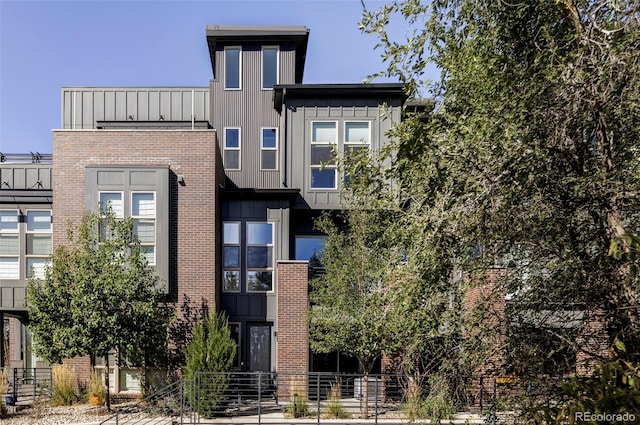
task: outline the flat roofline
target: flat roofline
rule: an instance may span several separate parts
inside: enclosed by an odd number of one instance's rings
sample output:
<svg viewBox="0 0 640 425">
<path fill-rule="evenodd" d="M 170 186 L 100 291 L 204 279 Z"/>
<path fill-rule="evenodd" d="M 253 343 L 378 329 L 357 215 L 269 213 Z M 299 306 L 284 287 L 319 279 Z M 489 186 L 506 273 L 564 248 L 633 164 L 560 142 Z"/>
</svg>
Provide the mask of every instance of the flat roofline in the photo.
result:
<svg viewBox="0 0 640 425">
<path fill-rule="evenodd" d="M 283 102 L 285 104 L 287 96 L 295 96 L 316 95 L 320 93 L 324 95 L 330 95 L 343 96 L 347 95 L 368 96 L 387 95 L 400 97 L 404 103 L 407 98 L 405 90 L 405 84 L 401 83 L 340 83 L 336 84 L 300 84 L 274 85 L 273 100 L 275 109 L 281 111 Z"/>
<path fill-rule="evenodd" d="M 296 83 L 302 83 L 307 49 L 310 30 L 305 26 L 252 26 L 240 25 L 236 26 L 232 25 L 206 25 L 206 35 L 209 51 L 213 75 L 216 79 L 216 66 L 215 53 L 219 46 L 252 43 L 264 45 L 289 43 L 293 44 L 296 52 L 295 59 L 295 79 Z"/>
</svg>

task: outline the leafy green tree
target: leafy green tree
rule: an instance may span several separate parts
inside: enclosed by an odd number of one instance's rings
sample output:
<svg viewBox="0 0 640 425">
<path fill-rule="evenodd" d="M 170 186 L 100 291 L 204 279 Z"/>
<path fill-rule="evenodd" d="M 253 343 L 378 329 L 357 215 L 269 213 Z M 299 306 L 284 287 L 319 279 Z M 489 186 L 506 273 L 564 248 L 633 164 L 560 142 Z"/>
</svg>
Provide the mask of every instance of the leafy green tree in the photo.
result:
<svg viewBox="0 0 640 425">
<path fill-rule="evenodd" d="M 633 244 L 640 233 L 640 151 L 637 144 L 640 128 L 640 7 L 637 1 L 584 0 L 489 2 L 467 0 L 419 1 L 393 1 L 377 10 L 364 10 L 361 29 L 376 36 L 387 68 L 378 75 L 396 77 L 407 83 L 410 96 L 430 93 L 435 101 L 434 113 L 410 117 L 392 131 L 395 143 L 387 149 L 393 167 L 380 177 L 370 174 L 370 187 L 378 188 L 383 178 L 394 180 L 397 191 L 391 199 L 408 201 L 412 234 L 421 235 L 437 229 L 442 248 L 453 259 L 445 267 L 479 277 L 498 263 L 508 271 L 497 290 L 510 294 L 509 333 L 520 347 L 536 329 L 549 335 L 547 342 L 537 347 L 605 361 L 608 354 L 597 347 L 611 345 L 615 337 L 624 342 L 629 353 L 640 353 L 640 331 L 637 295 L 639 291 L 637 246 Z M 538 368 L 526 368 L 528 350 L 511 350 L 511 371 L 528 380 L 544 378 Z M 567 360 L 548 353 L 541 361 L 550 360 L 549 373 L 561 373 Z M 428 65 L 438 66 L 442 78 L 428 87 L 424 77 Z M 410 32 L 405 39 L 393 39 L 389 31 L 399 19 Z M 600 319 L 604 330 L 589 325 Z M 373 199 L 381 197 L 372 189 Z"/>
<path fill-rule="evenodd" d="M 65 358 L 87 355 L 104 357 L 109 368 L 109 353 L 117 352 L 121 358 L 143 366 L 144 377 L 148 362 L 159 363 L 166 353 L 168 326 L 173 317 L 173 309 L 163 302 L 163 293 L 157 289 L 157 277 L 140 251 L 140 246 L 134 234 L 131 220 L 119 220 L 110 210 L 106 214 L 86 213 L 78 227 L 69 226 L 68 244 L 57 247 L 52 256 L 52 266 L 47 268 L 44 280 L 32 278 L 28 284 L 29 326 L 35 340 L 35 348 L 38 355 L 51 363 L 56 363 Z M 104 374 L 109 389 L 108 374 Z M 106 405 L 110 406 L 108 393 Z"/>
<path fill-rule="evenodd" d="M 211 417 L 224 401 L 226 396 L 225 392 L 229 385 L 229 374 L 233 369 L 237 347 L 232 337 L 227 318 L 224 313 L 216 314 L 210 310 L 203 319 L 193 324 L 191 340 L 184 349 L 185 363 L 183 370 L 184 378 L 189 380 L 198 379 L 197 386 L 198 390 L 196 394 L 188 394 L 189 398 L 201 415 Z"/>
</svg>

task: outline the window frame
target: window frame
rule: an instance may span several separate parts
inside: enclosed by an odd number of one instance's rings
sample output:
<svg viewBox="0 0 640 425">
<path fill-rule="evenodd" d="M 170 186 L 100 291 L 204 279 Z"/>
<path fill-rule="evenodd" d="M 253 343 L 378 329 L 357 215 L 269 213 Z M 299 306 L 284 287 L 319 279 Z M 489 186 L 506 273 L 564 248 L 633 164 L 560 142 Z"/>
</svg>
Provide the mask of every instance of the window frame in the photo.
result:
<svg viewBox="0 0 640 425">
<path fill-rule="evenodd" d="M 269 293 L 274 291 L 275 277 L 275 227 L 276 227 L 274 222 L 266 221 L 248 221 L 245 223 L 246 233 L 246 240 L 244 252 L 246 257 L 246 266 L 245 270 L 246 282 L 245 286 L 247 293 Z M 271 230 L 271 241 L 265 244 L 261 243 L 250 243 L 249 236 L 249 227 L 254 224 L 266 224 L 270 226 Z M 254 247 L 267 247 L 268 258 L 270 253 L 271 260 L 267 267 L 249 267 L 249 249 Z M 250 288 L 249 277 L 250 273 L 271 273 L 271 282 L 270 289 L 264 290 L 255 290 Z"/>
<path fill-rule="evenodd" d="M 275 171 L 279 170 L 278 151 L 278 136 L 279 132 L 277 127 L 261 127 L 260 132 L 260 171 Z M 264 130 L 274 130 L 275 136 L 275 147 L 264 147 Z M 263 168 L 263 155 L 267 152 L 274 152 L 275 158 L 275 163 L 274 168 Z"/>
<path fill-rule="evenodd" d="M 106 212 L 106 204 L 103 204 L 102 197 L 101 195 L 107 193 L 120 194 L 120 200 L 121 204 L 120 215 L 118 215 L 118 211 L 114 209 L 112 203 L 112 210 L 116 219 L 124 219 L 125 204 L 125 200 L 124 191 L 120 190 L 98 190 L 98 196 L 99 210 L 102 217 Z"/>
<path fill-rule="evenodd" d="M 222 280 L 221 284 L 223 293 L 240 293 L 242 289 L 242 275 L 241 271 L 242 267 L 242 223 L 239 221 L 231 221 L 223 221 L 222 226 L 222 244 L 223 248 L 222 253 Z M 225 247 L 237 247 L 238 255 L 238 267 L 229 266 L 225 266 L 225 259 L 224 257 Z M 233 224 L 237 225 L 237 242 L 227 242 L 224 238 L 225 233 L 224 228 L 225 224 Z M 227 272 L 232 272 L 237 274 L 238 280 L 238 284 L 237 289 L 232 290 L 225 287 L 225 277 Z"/>
<path fill-rule="evenodd" d="M 329 146 L 333 153 L 339 149 L 339 128 L 337 120 L 310 120 L 310 153 L 309 162 L 310 166 L 309 175 L 310 180 L 309 183 L 310 190 L 333 190 L 338 189 L 338 169 L 335 159 L 332 160 L 333 164 L 313 164 L 313 146 Z M 314 140 L 314 126 L 319 123 L 334 123 L 334 141 L 318 141 Z M 332 170 L 334 175 L 332 187 L 318 187 L 314 186 L 314 177 L 313 179 L 314 170 L 323 171 Z"/>
<path fill-rule="evenodd" d="M 22 265 L 21 256 L 21 211 L 18 209 L 0 209 L 0 212 L 14 212 L 16 219 L 16 229 L 4 230 L 0 228 L 0 235 L 13 235 L 17 236 L 18 248 L 16 254 L 4 254 L 0 253 L 0 258 L 4 264 L 5 259 L 15 259 L 16 264 L 13 268 L 17 271 L 17 275 L 12 275 L 0 276 L 0 279 L 5 280 L 20 280 L 21 278 Z"/>
<path fill-rule="evenodd" d="M 149 266 L 155 267 L 157 263 L 157 247 L 158 243 L 157 232 L 157 196 L 156 191 L 138 190 L 131 190 L 129 193 L 129 217 L 133 222 L 135 230 L 135 223 L 138 221 L 153 221 L 153 243 L 141 241 L 138 237 L 138 242 L 141 249 L 141 255 L 147 259 Z M 134 194 L 153 194 L 153 216 L 145 215 L 134 215 Z M 149 261 L 149 257 L 144 253 L 143 248 L 146 247 L 153 247 L 153 261 Z"/>
<path fill-rule="evenodd" d="M 261 51 L 261 90 L 273 90 L 273 86 L 265 86 L 265 50 L 275 50 L 276 54 L 275 73 L 275 80 L 274 85 L 279 84 L 280 58 L 280 50 L 279 46 L 275 45 L 270 45 L 266 46 L 262 46 Z"/>
<path fill-rule="evenodd" d="M 243 51 L 242 46 L 238 45 L 234 46 L 224 46 L 224 90 L 235 91 L 242 90 L 242 62 Z M 228 70 L 229 72 L 228 61 L 228 56 L 227 52 L 232 50 L 238 50 L 238 76 L 237 74 L 238 82 L 238 87 L 229 87 Z"/>
<path fill-rule="evenodd" d="M 31 208 L 26 210 L 24 216 L 26 217 L 24 225 L 25 229 L 25 278 L 31 278 L 30 268 L 29 266 L 30 260 L 39 260 L 43 262 L 44 266 L 40 273 L 35 273 L 32 278 L 39 279 L 44 279 L 46 275 L 44 269 L 51 264 L 51 257 L 53 250 L 53 235 L 52 210 L 48 209 L 37 209 Z M 48 235 L 50 244 L 48 254 L 37 254 L 29 253 L 29 235 Z M 29 212 L 44 212 L 48 213 L 49 222 L 49 228 L 46 230 L 35 229 L 29 230 Z"/>
<path fill-rule="evenodd" d="M 225 170 L 231 170 L 238 171 L 242 169 L 242 134 L 241 127 L 235 127 L 232 126 L 228 127 L 223 127 L 223 164 Z M 227 130 L 237 130 L 238 147 L 227 147 Z M 238 164 L 237 168 L 232 168 L 228 167 L 226 159 L 226 152 L 237 152 L 238 158 Z"/>
</svg>

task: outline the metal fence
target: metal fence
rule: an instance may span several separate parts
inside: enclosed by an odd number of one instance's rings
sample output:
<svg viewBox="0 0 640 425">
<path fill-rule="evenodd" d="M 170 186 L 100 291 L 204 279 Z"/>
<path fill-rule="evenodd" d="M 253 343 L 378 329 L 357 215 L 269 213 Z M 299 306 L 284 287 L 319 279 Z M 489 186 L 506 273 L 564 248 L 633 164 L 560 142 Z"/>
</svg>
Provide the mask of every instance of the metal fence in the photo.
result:
<svg viewBox="0 0 640 425">
<path fill-rule="evenodd" d="M 52 387 L 52 373 L 51 368 L 9 368 L 7 393 L 4 395 L 6 404 L 10 406 L 22 401 L 30 401 L 42 395 L 50 395 Z"/>
<path fill-rule="evenodd" d="M 385 423 L 406 423 L 406 393 L 397 375 L 373 375 L 322 373 L 270 373 L 266 372 L 230 373 L 201 373 L 195 374 L 194 379 L 176 382 L 133 406 L 129 406 L 103 422 L 132 425 L 146 423 L 149 417 L 163 417 L 169 419 L 168 423 L 191 424 L 216 423 L 281 423 L 290 421 L 319 424 L 338 420 L 359 420 L 368 419 L 369 423 L 377 424 L 383 418 Z"/>
</svg>

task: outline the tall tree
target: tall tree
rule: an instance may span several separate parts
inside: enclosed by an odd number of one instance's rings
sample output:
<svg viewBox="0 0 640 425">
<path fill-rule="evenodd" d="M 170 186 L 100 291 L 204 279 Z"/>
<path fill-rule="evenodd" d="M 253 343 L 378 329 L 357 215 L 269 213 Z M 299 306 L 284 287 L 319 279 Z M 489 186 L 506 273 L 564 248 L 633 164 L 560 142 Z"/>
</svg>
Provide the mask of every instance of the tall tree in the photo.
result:
<svg viewBox="0 0 640 425">
<path fill-rule="evenodd" d="M 450 237 L 448 246 L 460 261 L 454 267 L 480 275 L 500 258 L 507 271 L 501 291 L 510 294 L 509 322 L 512 345 L 507 345 L 512 371 L 529 378 L 540 378 L 541 365 L 553 374 L 566 371 L 567 357 L 601 359 L 609 353 L 602 350 L 600 342 L 611 344 L 616 337 L 625 342 L 628 353 L 640 353 L 640 329 L 638 311 L 638 258 L 633 243 L 640 233 L 640 151 L 637 146 L 640 129 L 640 8 L 638 1 L 584 0 L 538 0 L 517 2 L 457 0 L 435 1 L 406 0 L 392 2 L 377 10 L 363 12 L 362 30 L 377 36 L 387 68 L 380 74 L 405 80 L 412 95 L 429 91 L 437 103 L 434 114 L 408 119 L 392 132 L 397 142 L 388 149 L 395 162 L 388 176 L 398 182 L 399 198 L 413 201 L 415 232 L 435 226 Z M 410 33 L 405 40 L 393 40 L 388 30 L 397 19 L 407 22 Z M 430 62 L 441 70 L 441 80 L 426 88 L 423 72 Z M 531 332 L 541 336 L 544 341 L 532 342 Z"/>
<path fill-rule="evenodd" d="M 52 266 L 48 267 L 43 280 L 32 278 L 28 284 L 29 326 L 35 340 L 36 353 L 51 363 L 61 362 L 64 358 L 87 355 L 105 358 L 109 369 L 109 353 L 117 352 L 120 358 L 142 367 L 144 373 L 150 361 L 156 363 L 166 354 L 168 326 L 173 317 L 173 309 L 163 302 L 163 294 L 157 288 L 157 277 L 140 251 L 140 246 L 133 232 L 131 220 L 118 220 L 110 210 L 106 215 L 86 212 L 77 228 L 70 225 L 68 233 L 68 244 L 57 247 L 52 256 Z M 109 396 L 107 392 L 107 401 L 109 407 Z M 107 372 L 107 391 L 109 387 Z"/>
</svg>

